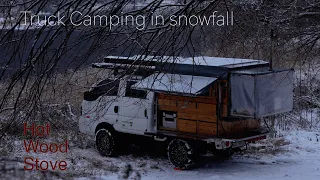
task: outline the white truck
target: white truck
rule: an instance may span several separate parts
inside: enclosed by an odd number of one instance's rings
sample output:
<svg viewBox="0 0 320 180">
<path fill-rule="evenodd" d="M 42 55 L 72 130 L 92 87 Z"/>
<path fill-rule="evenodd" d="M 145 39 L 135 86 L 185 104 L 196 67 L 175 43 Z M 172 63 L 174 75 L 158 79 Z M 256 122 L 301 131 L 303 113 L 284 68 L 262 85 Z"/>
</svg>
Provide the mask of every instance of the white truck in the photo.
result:
<svg viewBox="0 0 320 180">
<path fill-rule="evenodd" d="M 93 85 L 91 89 L 84 94 L 84 100 L 82 104 L 82 114 L 79 120 L 79 128 L 82 132 L 96 137 L 96 146 L 101 155 L 108 156 L 114 155 L 120 147 L 118 137 L 123 135 L 149 138 L 155 141 L 161 141 L 167 143 L 167 152 L 170 162 L 175 166 L 183 169 L 191 167 L 195 164 L 195 158 L 201 152 L 212 151 L 218 156 L 230 156 L 233 152 L 238 151 L 246 147 L 247 143 L 263 139 L 270 133 L 270 129 L 262 127 L 262 118 L 268 116 L 291 111 L 293 102 L 293 70 L 284 70 L 270 71 L 267 62 L 259 60 L 207 57 L 184 58 L 139 56 L 127 57 L 108 56 L 103 63 L 94 63 L 92 67 L 111 69 L 115 74 Z"/>
</svg>

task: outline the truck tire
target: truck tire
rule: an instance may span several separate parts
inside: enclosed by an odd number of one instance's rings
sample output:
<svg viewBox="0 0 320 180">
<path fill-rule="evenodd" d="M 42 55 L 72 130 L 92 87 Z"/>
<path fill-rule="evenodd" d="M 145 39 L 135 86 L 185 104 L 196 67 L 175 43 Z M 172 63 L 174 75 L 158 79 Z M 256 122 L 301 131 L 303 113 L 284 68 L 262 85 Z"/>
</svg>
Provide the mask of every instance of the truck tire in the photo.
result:
<svg viewBox="0 0 320 180">
<path fill-rule="evenodd" d="M 193 167 L 194 165 L 194 152 L 191 145 L 186 141 L 181 139 L 175 139 L 171 141 L 168 146 L 167 152 L 169 160 L 174 166 L 183 169 L 189 169 Z"/>
<path fill-rule="evenodd" d="M 114 131 L 112 131 L 106 128 L 102 128 L 98 130 L 96 134 L 96 145 L 98 150 L 101 155 L 109 157 L 115 155 L 115 142 Z"/>
</svg>

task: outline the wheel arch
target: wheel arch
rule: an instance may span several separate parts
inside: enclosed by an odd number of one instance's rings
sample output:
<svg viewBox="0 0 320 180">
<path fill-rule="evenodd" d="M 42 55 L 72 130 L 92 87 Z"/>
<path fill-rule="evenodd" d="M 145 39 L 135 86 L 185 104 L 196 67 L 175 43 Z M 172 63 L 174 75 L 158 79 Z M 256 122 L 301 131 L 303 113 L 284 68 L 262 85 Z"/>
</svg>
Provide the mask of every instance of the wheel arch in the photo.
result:
<svg viewBox="0 0 320 180">
<path fill-rule="evenodd" d="M 95 129 L 95 133 L 96 135 L 97 131 L 103 128 L 107 128 L 109 130 L 115 131 L 114 127 L 112 127 L 114 126 L 106 122 L 102 122 L 98 124 Z"/>
</svg>

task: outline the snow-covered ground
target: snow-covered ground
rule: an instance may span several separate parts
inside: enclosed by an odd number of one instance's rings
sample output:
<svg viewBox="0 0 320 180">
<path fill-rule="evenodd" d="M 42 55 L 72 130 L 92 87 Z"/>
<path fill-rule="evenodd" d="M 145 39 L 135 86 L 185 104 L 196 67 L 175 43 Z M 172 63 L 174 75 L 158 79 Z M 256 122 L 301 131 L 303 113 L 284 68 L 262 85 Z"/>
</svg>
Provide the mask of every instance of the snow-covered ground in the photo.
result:
<svg viewBox="0 0 320 180">
<path fill-rule="evenodd" d="M 114 179 L 175 179 L 195 179 L 199 180 L 203 179 L 234 180 L 239 179 L 250 180 L 279 179 L 316 180 L 320 179 L 320 131 L 304 131 L 301 130 L 284 133 L 280 133 L 284 136 L 265 140 L 255 144 L 251 144 L 248 150 L 238 154 L 227 160 L 217 160 L 214 156 L 208 155 L 203 157 L 198 168 L 185 171 L 175 170 L 164 154 L 150 155 L 145 149 L 133 148 L 130 153 L 116 157 L 110 158 L 101 156 L 95 148 L 93 139 L 80 138 L 74 139 L 76 136 L 70 134 L 61 138 L 43 140 L 46 142 L 62 142 L 64 137 L 68 137 L 70 144 L 70 148 L 68 153 L 56 153 L 52 154 L 44 153 L 26 153 L 23 147 L 23 140 L 19 139 L 14 140 L 12 152 L 12 156 L 22 158 L 29 156 L 36 157 L 42 160 L 66 160 L 68 164 L 68 170 L 61 173 L 66 174 L 66 179 L 76 179 L 80 180 L 93 179 L 101 179 L 105 180 Z M 23 162 L 18 165 L 23 168 Z"/>
<path fill-rule="evenodd" d="M 231 180 L 236 179 L 245 179 L 249 180 L 254 179 L 265 180 L 276 179 L 295 179 L 299 180 L 306 179 L 310 180 L 313 179 L 315 180 L 320 179 L 320 137 L 318 133 L 312 132 L 297 131 L 289 134 L 285 137 L 287 143 L 275 152 L 275 155 L 269 153 L 262 149 L 256 153 L 250 154 L 249 152 L 242 155 L 237 155 L 226 161 L 216 161 L 213 159 L 207 158 L 208 162 L 204 166 L 192 171 L 175 171 L 172 167 L 164 165 L 163 168 L 164 172 L 150 172 L 145 175 L 144 179 L 154 179 L 158 178 L 165 179 L 223 179 Z"/>
<path fill-rule="evenodd" d="M 260 180 L 281 179 L 294 179 L 301 180 L 305 179 L 312 180 L 316 180 L 320 179 L 320 132 L 295 131 L 290 133 L 282 139 L 277 138 L 277 141 L 274 141 L 273 147 L 269 145 L 257 144 L 253 146 L 258 148 L 255 150 L 250 150 L 242 155 L 234 155 L 230 160 L 219 161 L 209 157 L 204 158 L 203 166 L 194 170 L 186 171 L 177 171 L 169 164 L 164 160 L 160 162 L 159 169 L 150 170 L 142 175 L 142 179 L 195 179 L 199 180 L 204 179 L 234 180 L 238 179 L 251 180 L 255 179 Z M 109 176 L 102 176 L 101 179 L 117 179 L 118 175 L 111 175 Z M 133 161 L 130 159 L 129 163 Z"/>
</svg>

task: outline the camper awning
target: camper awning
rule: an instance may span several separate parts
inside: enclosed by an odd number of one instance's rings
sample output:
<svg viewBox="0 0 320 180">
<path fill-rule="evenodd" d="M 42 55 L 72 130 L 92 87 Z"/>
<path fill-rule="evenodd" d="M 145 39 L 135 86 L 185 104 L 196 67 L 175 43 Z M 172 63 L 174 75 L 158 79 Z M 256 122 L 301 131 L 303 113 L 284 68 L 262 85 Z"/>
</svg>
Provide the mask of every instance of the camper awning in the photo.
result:
<svg viewBox="0 0 320 180">
<path fill-rule="evenodd" d="M 160 73 L 156 73 L 149 76 L 137 83 L 131 86 L 131 88 L 143 90 L 149 90 L 159 92 L 167 92 L 179 94 L 184 94 L 195 95 L 199 94 L 209 85 L 218 79 L 213 77 L 196 76 L 188 75 L 172 74 Z"/>
</svg>

